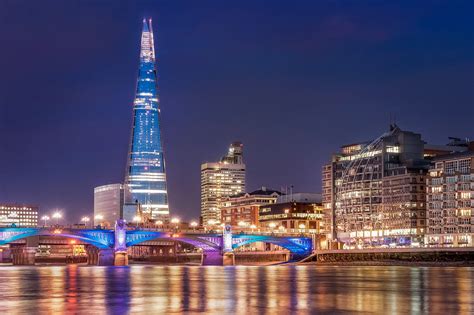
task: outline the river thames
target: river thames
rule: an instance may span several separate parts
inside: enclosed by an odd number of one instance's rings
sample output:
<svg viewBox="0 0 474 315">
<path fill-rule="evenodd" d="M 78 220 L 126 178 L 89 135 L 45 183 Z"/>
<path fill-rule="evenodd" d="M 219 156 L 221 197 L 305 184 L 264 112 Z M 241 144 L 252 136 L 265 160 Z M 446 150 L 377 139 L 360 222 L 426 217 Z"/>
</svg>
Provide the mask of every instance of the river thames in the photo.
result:
<svg viewBox="0 0 474 315">
<path fill-rule="evenodd" d="M 134 265 L 129 267 L 98 267 L 70 265 L 66 266 L 0 266 L 0 314 L 46 314 L 67 313 L 122 314 L 135 313 L 154 314 L 163 313 L 254 314 L 288 314 L 333 313 L 436 314 L 469 314 L 474 312 L 474 267 L 468 267 L 336 266 L 277 266 L 253 267 L 249 266 L 219 267 Z"/>
</svg>

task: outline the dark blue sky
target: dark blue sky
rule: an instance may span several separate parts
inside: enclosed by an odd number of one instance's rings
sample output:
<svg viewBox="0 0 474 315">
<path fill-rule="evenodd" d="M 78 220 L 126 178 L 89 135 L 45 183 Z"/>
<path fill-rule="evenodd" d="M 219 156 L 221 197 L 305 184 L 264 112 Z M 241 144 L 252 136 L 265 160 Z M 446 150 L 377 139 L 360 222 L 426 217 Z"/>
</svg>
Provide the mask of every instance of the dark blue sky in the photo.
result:
<svg viewBox="0 0 474 315">
<path fill-rule="evenodd" d="M 199 172 L 201 162 L 219 159 L 233 140 L 243 140 L 248 173 L 248 189 L 252 190 L 262 185 L 275 188 L 293 184 L 296 191 L 320 191 L 321 167 L 342 144 L 374 138 L 387 129 L 390 115 L 396 115 L 400 127 L 422 133 L 426 141 L 445 144 L 448 136 L 474 137 L 474 2 L 470 1 L 117 1 L 37 1 L 5 0 L 0 2 L 0 122 L 1 145 L 0 201 L 35 203 L 45 212 L 57 207 L 63 209 L 71 222 L 92 211 L 94 186 L 123 181 L 132 114 L 132 105 L 138 67 L 139 40 L 143 16 L 152 16 L 159 61 L 162 118 L 171 212 L 185 218 L 197 218 L 199 214 Z"/>
</svg>

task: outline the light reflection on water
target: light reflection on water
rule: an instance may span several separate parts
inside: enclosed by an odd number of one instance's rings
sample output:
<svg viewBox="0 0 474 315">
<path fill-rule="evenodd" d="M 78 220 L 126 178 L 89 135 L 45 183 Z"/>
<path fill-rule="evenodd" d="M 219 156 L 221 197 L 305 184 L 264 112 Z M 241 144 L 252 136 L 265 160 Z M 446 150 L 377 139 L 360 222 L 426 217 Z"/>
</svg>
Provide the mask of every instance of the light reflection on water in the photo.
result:
<svg viewBox="0 0 474 315">
<path fill-rule="evenodd" d="M 383 313 L 404 314 L 409 313 L 468 314 L 474 312 L 473 282 L 474 267 L 406 267 L 384 266 L 375 267 L 337 266 L 277 266 L 255 267 L 244 266 L 228 267 L 160 266 L 96 267 L 70 265 L 66 266 L 4 266 L 0 267 L 0 314 L 11 313 L 19 314 L 46 313 L 107 313 L 111 314 L 205 312 L 209 314 L 229 314 L 324 313 Z"/>
</svg>

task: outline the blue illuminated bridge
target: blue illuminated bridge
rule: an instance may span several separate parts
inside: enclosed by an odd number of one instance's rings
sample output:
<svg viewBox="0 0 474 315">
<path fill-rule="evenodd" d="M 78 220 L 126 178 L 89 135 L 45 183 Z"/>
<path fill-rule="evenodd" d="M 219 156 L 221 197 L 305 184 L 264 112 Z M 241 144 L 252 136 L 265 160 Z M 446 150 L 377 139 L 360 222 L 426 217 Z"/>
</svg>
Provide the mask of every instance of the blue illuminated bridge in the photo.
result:
<svg viewBox="0 0 474 315">
<path fill-rule="evenodd" d="M 232 265 L 234 261 L 233 250 L 241 246 L 258 242 L 270 243 L 288 249 L 291 256 L 290 260 L 298 261 L 312 254 L 312 238 L 253 234 L 232 234 L 230 228 L 226 228 L 223 233 L 215 234 L 193 232 L 187 233 L 178 233 L 148 230 L 128 229 L 123 222 L 117 221 L 114 230 L 94 229 L 71 229 L 58 227 L 44 228 L 0 228 L 0 245 L 14 244 L 18 245 L 18 241 L 26 239 L 26 244 L 12 247 L 13 264 L 34 264 L 34 257 L 38 243 L 39 236 L 58 237 L 74 239 L 83 244 L 87 244 L 86 248 L 90 264 L 103 265 L 128 265 L 127 248 L 136 245 L 155 240 L 173 240 L 189 244 L 202 250 L 202 265 Z M 29 241 L 36 238 L 36 243 Z"/>
</svg>

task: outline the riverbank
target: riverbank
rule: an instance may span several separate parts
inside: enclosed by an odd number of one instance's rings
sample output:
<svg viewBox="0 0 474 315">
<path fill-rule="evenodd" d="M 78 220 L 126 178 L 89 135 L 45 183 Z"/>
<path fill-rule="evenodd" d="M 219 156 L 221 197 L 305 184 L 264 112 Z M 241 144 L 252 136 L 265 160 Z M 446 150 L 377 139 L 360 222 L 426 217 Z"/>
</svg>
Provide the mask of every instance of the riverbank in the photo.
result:
<svg viewBox="0 0 474 315">
<path fill-rule="evenodd" d="M 474 267 L 474 261 L 446 261 L 442 262 L 426 261 L 409 261 L 387 260 L 381 261 L 345 261 L 323 262 L 315 262 L 293 263 L 288 263 L 288 265 L 307 266 L 406 266 L 429 267 Z"/>
</svg>

